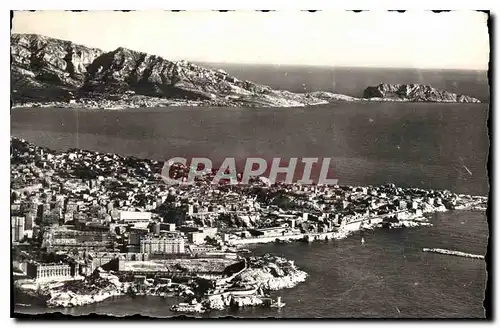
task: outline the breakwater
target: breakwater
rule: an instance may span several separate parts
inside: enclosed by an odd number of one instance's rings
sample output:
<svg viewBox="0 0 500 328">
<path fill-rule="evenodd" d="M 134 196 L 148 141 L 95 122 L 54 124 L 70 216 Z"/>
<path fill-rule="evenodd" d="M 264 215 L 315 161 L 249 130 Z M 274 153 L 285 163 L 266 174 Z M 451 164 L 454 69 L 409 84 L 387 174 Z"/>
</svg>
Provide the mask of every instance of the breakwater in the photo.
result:
<svg viewBox="0 0 500 328">
<path fill-rule="evenodd" d="M 480 255 L 468 253 L 457 251 L 444 249 L 436 248 L 423 248 L 423 252 L 430 252 L 443 254 L 448 255 L 458 256 L 470 258 L 480 259 L 484 259 L 484 255 Z"/>
</svg>

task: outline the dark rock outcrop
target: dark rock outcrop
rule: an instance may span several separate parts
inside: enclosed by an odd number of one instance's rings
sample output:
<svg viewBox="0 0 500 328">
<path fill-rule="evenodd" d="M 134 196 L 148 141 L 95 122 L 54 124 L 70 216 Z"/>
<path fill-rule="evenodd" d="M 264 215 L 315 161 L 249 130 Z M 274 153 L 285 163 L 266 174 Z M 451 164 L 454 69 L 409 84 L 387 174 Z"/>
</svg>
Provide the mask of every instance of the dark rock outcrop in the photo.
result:
<svg viewBox="0 0 500 328">
<path fill-rule="evenodd" d="M 377 86 L 370 86 L 365 89 L 363 97 L 367 99 L 379 98 L 382 100 L 407 101 L 414 102 L 449 102 L 472 103 L 479 103 L 479 100 L 470 96 L 460 95 L 450 92 L 436 89 L 429 85 L 411 84 L 380 84 Z"/>
</svg>

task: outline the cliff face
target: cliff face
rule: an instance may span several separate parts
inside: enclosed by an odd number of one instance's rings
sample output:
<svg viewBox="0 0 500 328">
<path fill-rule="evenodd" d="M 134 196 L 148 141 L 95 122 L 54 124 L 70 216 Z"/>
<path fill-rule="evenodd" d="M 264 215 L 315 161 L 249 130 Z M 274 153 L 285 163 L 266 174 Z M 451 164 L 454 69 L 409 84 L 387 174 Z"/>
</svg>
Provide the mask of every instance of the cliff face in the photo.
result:
<svg viewBox="0 0 500 328">
<path fill-rule="evenodd" d="M 424 102 L 449 102 L 472 103 L 479 103 L 479 100 L 470 96 L 460 95 L 446 91 L 436 89 L 429 85 L 409 84 L 380 84 L 377 86 L 370 86 L 365 89 L 363 97 L 368 99 L 377 98 L 403 101 Z"/>
<path fill-rule="evenodd" d="M 241 96 L 264 93 L 271 90 L 269 87 L 258 85 L 247 81 L 243 82 L 221 71 L 207 69 L 185 61 L 173 62 L 161 57 L 138 52 L 123 48 L 119 48 L 112 52 L 106 53 L 96 59 L 89 68 L 87 78 L 83 90 L 101 93 L 121 93 L 129 91 L 139 94 L 158 97 L 196 99 L 212 99 L 217 97 L 236 96 Z"/>
<path fill-rule="evenodd" d="M 11 74 L 13 97 L 24 97 L 38 99 L 64 98 L 69 92 L 74 91 L 83 85 L 87 72 L 87 67 L 98 57 L 102 54 L 101 50 L 78 45 L 70 42 L 32 34 L 12 34 L 11 39 Z"/>
<path fill-rule="evenodd" d="M 237 102 L 257 105 L 296 106 L 324 103 L 326 101 L 304 94 L 295 94 L 285 91 L 273 90 L 269 87 L 248 81 L 241 81 L 221 70 L 208 69 L 185 61 L 173 62 L 160 57 L 123 48 L 108 52 L 75 44 L 71 42 L 30 34 L 14 34 L 11 38 L 11 67 L 12 95 L 15 101 L 45 101 L 66 100 L 82 97 L 99 99 L 111 97 L 115 100 L 135 94 L 143 96 L 187 100 L 210 100 L 226 102 Z"/>
<path fill-rule="evenodd" d="M 119 48 L 114 51 L 100 55 L 88 68 L 87 77 L 82 88 L 82 92 L 101 95 L 118 94 L 131 94 L 172 99 L 201 100 L 215 101 L 224 104 L 232 104 L 270 106 L 298 106 L 327 103 L 326 98 L 333 99 L 335 95 L 327 93 L 321 97 L 317 97 L 311 94 L 297 94 L 280 90 L 274 90 L 268 86 L 254 83 L 250 81 L 242 81 L 228 74 L 222 70 L 209 69 L 186 61 L 173 62 L 160 57 L 123 48 Z"/>
</svg>

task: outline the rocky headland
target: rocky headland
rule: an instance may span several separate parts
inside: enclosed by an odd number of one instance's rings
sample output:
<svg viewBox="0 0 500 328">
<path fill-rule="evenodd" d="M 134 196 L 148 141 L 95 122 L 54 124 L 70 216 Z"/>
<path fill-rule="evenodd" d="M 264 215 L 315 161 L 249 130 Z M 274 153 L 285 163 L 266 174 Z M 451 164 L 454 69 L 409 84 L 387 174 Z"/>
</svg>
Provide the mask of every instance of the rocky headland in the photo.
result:
<svg viewBox="0 0 500 328">
<path fill-rule="evenodd" d="M 139 284 L 133 282 L 123 281 L 112 271 L 106 271 L 99 267 L 90 276 L 63 281 L 45 281 L 35 282 L 29 279 L 15 283 L 15 289 L 22 293 L 40 300 L 49 307 L 75 307 L 99 302 L 114 296 L 128 296 L 145 295 L 163 297 L 184 297 L 188 303 L 181 303 L 171 308 L 176 312 L 202 312 L 233 307 L 255 306 L 269 304 L 269 297 L 265 294 L 272 290 L 278 290 L 286 288 L 291 288 L 306 280 L 307 273 L 298 269 L 293 262 L 281 257 L 266 254 L 262 257 L 252 257 L 247 260 L 247 267 L 233 277 L 224 289 L 216 293 L 209 293 L 195 281 L 190 284 L 180 284 L 176 283 L 162 284 L 158 282 Z M 238 292 L 249 288 L 251 292 Z"/>
<path fill-rule="evenodd" d="M 178 106 L 270 107 L 296 107 L 318 105 L 338 101 L 413 101 L 446 102 L 480 102 L 477 99 L 444 91 L 439 91 L 429 86 L 384 84 L 366 89 L 364 99 L 329 92 L 319 91 L 307 93 L 294 93 L 283 90 L 275 90 L 268 86 L 238 79 L 222 70 L 210 69 L 185 61 L 170 61 L 161 57 L 120 47 L 113 51 L 107 52 L 66 41 L 33 34 L 12 34 L 11 39 L 11 94 L 13 107 L 62 107 L 108 109 Z"/>
<path fill-rule="evenodd" d="M 277 290 L 294 287 L 298 284 L 305 281 L 307 277 L 307 273 L 297 268 L 293 261 L 277 256 L 267 254 L 262 257 L 251 257 L 248 261 L 248 268 L 235 278 L 235 281 L 239 281 L 246 285 L 256 285 L 265 290 Z"/>
<path fill-rule="evenodd" d="M 411 84 L 378 84 L 380 85 L 367 87 L 364 91 L 364 99 L 378 100 L 416 102 L 440 102 L 463 103 L 479 103 L 481 100 L 465 95 L 460 95 L 450 92 L 436 89 L 429 85 Z"/>
<path fill-rule="evenodd" d="M 221 310 L 230 307 L 261 306 L 270 305 L 272 301 L 267 294 L 272 291 L 295 287 L 296 285 L 305 281 L 307 277 L 307 273 L 299 269 L 295 266 L 294 262 L 285 258 L 268 254 L 261 257 L 250 257 L 247 261 L 247 267 L 232 280 L 233 286 L 240 286 L 251 287 L 256 291 L 246 295 L 242 295 L 237 292 L 233 292 L 229 289 L 218 293 L 205 295 L 202 300 L 204 310 Z"/>
<path fill-rule="evenodd" d="M 19 283 L 14 286 L 26 294 L 44 301 L 48 307 L 71 307 L 84 305 L 99 302 L 113 296 L 124 295 L 124 286 L 119 280 L 117 276 L 111 273 L 106 272 L 99 267 L 92 275 L 78 279 L 57 282 L 51 281 L 33 283 L 29 281 Z"/>
</svg>

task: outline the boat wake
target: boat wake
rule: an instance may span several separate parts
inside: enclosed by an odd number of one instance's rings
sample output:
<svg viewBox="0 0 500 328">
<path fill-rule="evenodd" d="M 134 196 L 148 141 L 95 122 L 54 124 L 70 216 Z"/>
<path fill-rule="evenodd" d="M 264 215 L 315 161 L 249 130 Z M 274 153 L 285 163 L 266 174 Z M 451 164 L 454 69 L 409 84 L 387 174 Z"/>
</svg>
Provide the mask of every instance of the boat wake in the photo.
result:
<svg viewBox="0 0 500 328">
<path fill-rule="evenodd" d="M 480 259 L 484 259 L 484 255 L 480 255 L 468 253 L 457 251 L 444 249 L 436 248 L 423 248 L 424 253 L 425 252 L 430 252 L 443 254 L 450 255 L 465 257 L 470 258 Z"/>
</svg>

